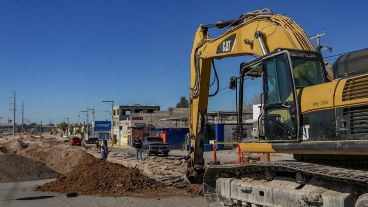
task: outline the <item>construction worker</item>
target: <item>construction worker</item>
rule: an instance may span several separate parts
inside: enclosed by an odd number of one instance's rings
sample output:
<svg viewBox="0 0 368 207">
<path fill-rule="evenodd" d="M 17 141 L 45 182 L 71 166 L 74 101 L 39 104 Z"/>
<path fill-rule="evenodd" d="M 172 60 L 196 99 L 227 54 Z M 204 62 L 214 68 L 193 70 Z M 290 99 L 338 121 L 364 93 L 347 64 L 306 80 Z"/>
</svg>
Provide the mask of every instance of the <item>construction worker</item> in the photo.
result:
<svg viewBox="0 0 368 207">
<path fill-rule="evenodd" d="M 106 160 L 109 152 L 108 149 L 107 140 L 103 140 L 102 144 L 101 145 L 101 160 Z"/>
<path fill-rule="evenodd" d="M 136 159 L 138 160 L 142 160 L 142 150 L 143 144 L 142 140 L 138 137 L 135 138 L 134 146 L 136 150 Z"/>
</svg>

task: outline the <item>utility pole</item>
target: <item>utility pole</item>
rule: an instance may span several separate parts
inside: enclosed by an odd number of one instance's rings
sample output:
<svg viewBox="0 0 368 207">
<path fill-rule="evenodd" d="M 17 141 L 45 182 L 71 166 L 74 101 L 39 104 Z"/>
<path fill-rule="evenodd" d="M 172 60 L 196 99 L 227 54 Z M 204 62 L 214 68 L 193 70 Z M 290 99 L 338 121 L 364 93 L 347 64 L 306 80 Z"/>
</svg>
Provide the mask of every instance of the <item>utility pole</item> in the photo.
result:
<svg viewBox="0 0 368 207">
<path fill-rule="evenodd" d="M 70 134 L 69 128 L 70 126 L 70 120 L 68 116 L 65 118 L 63 119 L 67 121 L 68 122 L 66 122 L 68 127 L 67 130 L 67 136 L 71 135 Z"/>
<path fill-rule="evenodd" d="M 93 106 L 92 108 L 88 108 L 87 110 L 92 112 L 93 118 L 93 122 L 91 123 L 95 124 L 95 109 Z M 93 129 L 93 137 L 95 137 L 95 132 Z"/>
<path fill-rule="evenodd" d="M 328 50 L 331 54 L 332 50 L 332 47 L 328 46 L 322 46 L 321 43 L 321 37 L 325 36 L 328 33 L 325 31 L 319 34 L 317 34 L 309 38 L 311 40 L 316 39 L 316 50 L 320 52 L 324 50 Z"/>
<path fill-rule="evenodd" d="M 15 90 L 12 97 L 10 97 L 10 105 L 12 105 L 11 107 L 13 108 L 9 109 L 13 111 L 13 134 L 17 133 L 16 132 L 16 93 Z"/>
<path fill-rule="evenodd" d="M 107 103 L 111 103 L 111 139 L 113 144 L 115 142 L 114 137 L 113 128 L 114 130 L 114 122 L 113 117 L 114 119 L 113 114 L 114 116 L 113 111 L 114 101 L 112 100 L 104 100 L 101 102 Z"/>
<path fill-rule="evenodd" d="M 92 112 L 93 117 L 91 118 L 93 118 L 93 122 L 95 122 L 95 108 L 94 107 L 92 108 L 88 108 L 87 110 Z"/>
<path fill-rule="evenodd" d="M 89 135 L 89 111 L 88 110 L 84 110 L 79 112 L 86 113 L 86 120 L 87 124 L 86 122 L 87 132 L 87 139 Z"/>
<path fill-rule="evenodd" d="M 21 131 L 23 134 L 24 130 L 24 103 L 22 100 L 22 122 Z"/>
</svg>

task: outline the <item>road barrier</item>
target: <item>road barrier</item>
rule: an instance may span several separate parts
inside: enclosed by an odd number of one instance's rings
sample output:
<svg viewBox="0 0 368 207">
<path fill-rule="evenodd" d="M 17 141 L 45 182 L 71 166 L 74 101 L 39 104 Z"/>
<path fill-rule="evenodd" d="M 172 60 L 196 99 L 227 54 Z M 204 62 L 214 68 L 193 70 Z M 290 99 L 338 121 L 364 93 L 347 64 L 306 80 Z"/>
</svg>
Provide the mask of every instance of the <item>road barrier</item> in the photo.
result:
<svg viewBox="0 0 368 207">
<path fill-rule="evenodd" d="M 237 149 L 238 159 L 234 161 L 229 161 L 223 163 L 227 164 L 243 164 L 256 161 L 270 161 L 270 153 L 252 153 L 244 152 L 241 147 L 240 147 L 242 143 L 236 142 L 219 142 L 213 141 L 213 161 L 216 162 L 218 161 L 217 154 L 217 148 L 218 144 L 231 145 L 237 145 Z"/>
</svg>

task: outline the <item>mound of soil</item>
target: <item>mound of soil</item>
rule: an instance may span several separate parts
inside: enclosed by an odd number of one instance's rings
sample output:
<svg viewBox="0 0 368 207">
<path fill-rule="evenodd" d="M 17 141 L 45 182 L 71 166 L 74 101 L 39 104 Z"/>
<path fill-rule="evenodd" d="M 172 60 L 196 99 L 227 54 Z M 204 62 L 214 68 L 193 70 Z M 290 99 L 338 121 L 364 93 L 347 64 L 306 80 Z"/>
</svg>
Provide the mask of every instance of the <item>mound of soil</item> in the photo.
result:
<svg viewBox="0 0 368 207">
<path fill-rule="evenodd" d="M 51 170 L 43 164 L 30 159 L 26 158 L 13 154 L 2 154 L 0 157 L 0 182 L 13 182 L 26 181 L 46 179 L 55 178 L 59 175 Z"/>
<path fill-rule="evenodd" d="M 28 146 L 28 144 L 23 142 L 21 139 L 13 139 L 3 144 L 3 146 L 1 146 L 1 151 L 5 153 L 16 153 L 22 150 L 27 148 Z"/>
<path fill-rule="evenodd" d="M 21 155 L 40 162 L 44 163 L 51 169 L 59 173 L 59 174 L 66 175 L 72 172 L 74 168 L 79 168 L 81 163 L 83 163 L 90 159 L 88 154 L 84 151 L 80 149 L 67 147 L 68 148 L 58 147 L 32 147 L 24 150 L 20 153 Z"/>
<path fill-rule="evenodd" d="M 92 156 L 86 154 L 85 159 L 69 173 L 64 176 L 62 176 L 57 180 L 38 187 L 38 190 L 43 191 L 50 191 L 70 194 L 71 193 L 94 195 L 111 196 L 131 195 L 135 196 L 154 197 L 173 195 L 178 195 L 180 190 L 170 187 L 168 187 L 160 183 L 141 174 L 137 168 L 127 168 L 121 165 L 100 160 Z"/>
</svg>

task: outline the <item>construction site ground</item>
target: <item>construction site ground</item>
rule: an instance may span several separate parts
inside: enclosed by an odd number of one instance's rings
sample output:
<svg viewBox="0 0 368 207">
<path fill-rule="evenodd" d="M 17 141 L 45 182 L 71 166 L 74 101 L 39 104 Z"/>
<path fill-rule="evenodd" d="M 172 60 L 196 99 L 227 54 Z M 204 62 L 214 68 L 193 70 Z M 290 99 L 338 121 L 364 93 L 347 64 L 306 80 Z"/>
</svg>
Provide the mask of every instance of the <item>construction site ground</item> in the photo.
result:
<svg viewBox="0 0 368 207">
<path fill-rule="evenodd" d="M 187 152 L 173 149 L 168 157 L 158 156 L 143 156 L 143 160 L 136 160 L 134 149 L 129 147 L 119 148 L 110 147 L 111 151 L 107 161 L 100 160 L 100 153 L 96 145 L 70 146 L 66 139 L 59 136 L 46 134 L 38 136 L 26 135 L 7 136 L 0 138 L 0 206 L 66 206 L 115 206 L 205 206 L 206 202 L 203 196 L 202 185 L 190 184 L 186 178 L 185 173 L 187 164 L 184 158 Z M 233 162 L 237 160 L 237 150 L 217 151 L 217 158 L 223 162 Z M 213 152 L 205 152 L 204 156 L 207 163 L 213 159 Z"/>
<path fill-rule="evenodd" d="M 151 198 L 139 197 L 121 196 L 117 197 L 103 196 L 79 195 L 75 197 L 69 197 L 64 194 L 49 192 L 45 192 L 35 191 L 34 189 L 38 186 L 51 181 L 52 180 L 41 180 L 37 181 L 33 181 L 12 183 L 0 183 L 0 207 L 40 207 L 44 206 L 61 207 L 90 207 L 94 206 L 103 207 L 143 207 L 148 206 L 152 207 L 193 206 L 206 206 L 206 200 L 202 197 L 189 197 L 174 196 L 162 198 Z"/>
<path fill-rule="evenodd" d="M 1 163 L 0 182 L 0 206 L 66 206 L 108 206 L 205 206 L 205 201 L 202 195 L 202 186 L 189 184 L 185 177 L 186 162 L 184 158 L 184 153 L 179 152 L 168 157 L 144 157 L 143 161 L 135 161 L 134 150 L 127 148 L 110 148 L 111 151 L 107 162 L 99 159 L 100 154 L 95 145 L 75 146 L 69 146 L 67 140 L 58 136 L 46 134 L 37 136 L 27 135 L 6 136 L 0 139 L 0 159 Z"/>
</svg>

